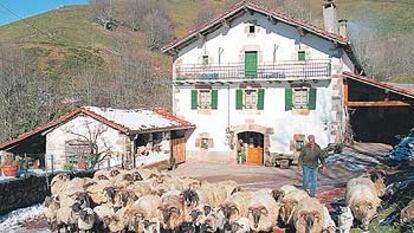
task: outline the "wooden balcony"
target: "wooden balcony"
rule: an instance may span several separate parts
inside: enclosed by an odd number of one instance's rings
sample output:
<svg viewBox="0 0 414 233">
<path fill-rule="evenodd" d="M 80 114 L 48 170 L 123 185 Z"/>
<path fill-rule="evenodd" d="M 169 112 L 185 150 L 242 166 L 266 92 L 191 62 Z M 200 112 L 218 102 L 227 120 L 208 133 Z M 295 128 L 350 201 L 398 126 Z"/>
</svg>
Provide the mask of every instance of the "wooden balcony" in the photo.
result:
<svg viewBox="0 0 414 233">
<path fill-rule="evenodd" d="M 243 63 L 222 64 L 210 64 L 206 65 L 198 64 L 180 64 L 176 65 L 175 74 L 175 82 L 225 82 L 250 81 L 272 81 L 295 80 L 318 79 L 329 79 L 331 76 L 331 65 L 330 60 L 307 60 L 305 61 L 280 61 L 276 63 L 263 63 L 258 65 L 256 70 L 246 72 L 245 67 Z"/>
</svg>

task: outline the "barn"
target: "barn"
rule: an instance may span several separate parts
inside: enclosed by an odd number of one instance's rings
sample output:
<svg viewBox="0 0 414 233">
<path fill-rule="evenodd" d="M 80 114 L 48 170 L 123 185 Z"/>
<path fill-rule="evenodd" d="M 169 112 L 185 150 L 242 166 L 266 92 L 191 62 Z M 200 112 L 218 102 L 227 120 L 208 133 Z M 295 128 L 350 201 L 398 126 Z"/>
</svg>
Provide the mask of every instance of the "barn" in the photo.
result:
<svg viewBox="0 0 414 233">
<path fill-rule="evenodd" d="M 184 162 L 186 157 L 185 146 L 187 140 L 196 126 L 165 111 L 159 109 L 155 110 L 139 109 L 128 110 L 88 106 L 73 109 L 60 117 L 4 143 L 0 144 L 0 150 L 10 152 L 16 155 L 43 155 L 41 167 L 63 169 L 65 165 L 71 164 L 75 167 L 86 164 L 90 167 L 101 166 L 116 166 L 120 165 L 134 167 L 173 159 L 178 163 Z"/>
</svg>

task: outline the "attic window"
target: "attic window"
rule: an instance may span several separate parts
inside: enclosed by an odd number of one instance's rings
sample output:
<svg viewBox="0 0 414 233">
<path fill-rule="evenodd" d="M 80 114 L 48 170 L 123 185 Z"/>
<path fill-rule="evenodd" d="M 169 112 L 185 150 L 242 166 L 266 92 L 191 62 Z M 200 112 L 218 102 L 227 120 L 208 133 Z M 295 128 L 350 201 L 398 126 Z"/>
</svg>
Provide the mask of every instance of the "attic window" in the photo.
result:
<svg viewBox="0 0 414 233">
<path fill-rule="evenodd" d="M 249 33 L 255 33 L 255 26 L 254 25 L 250 25 L 249 28 Z"/>
</svg>

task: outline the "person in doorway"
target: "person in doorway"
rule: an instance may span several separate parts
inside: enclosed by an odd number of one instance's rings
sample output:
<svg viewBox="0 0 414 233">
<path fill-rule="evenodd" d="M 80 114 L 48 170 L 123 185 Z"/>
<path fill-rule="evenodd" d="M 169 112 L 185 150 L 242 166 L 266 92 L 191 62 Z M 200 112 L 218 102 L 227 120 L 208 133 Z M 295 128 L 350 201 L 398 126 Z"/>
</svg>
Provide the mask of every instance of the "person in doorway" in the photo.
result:
<svg viewBox="0 0 414 233">
<path fill-rule="evenodd" d="M 306 192 L 310 183 L 310 193 L 309 191 L 310 196 L 315 197 L 316 194 L 317 184 L 318 168 L 321 167 L 323 173 L 325 172 L 325 168 L 324 153 L 320 146 L 316 143 L 314 135 L 308 135 L 308 142 L 302 149 L 299 156 L 298 164 L 299 170 L 303 170 L 303 188 Z"/>
</svg>

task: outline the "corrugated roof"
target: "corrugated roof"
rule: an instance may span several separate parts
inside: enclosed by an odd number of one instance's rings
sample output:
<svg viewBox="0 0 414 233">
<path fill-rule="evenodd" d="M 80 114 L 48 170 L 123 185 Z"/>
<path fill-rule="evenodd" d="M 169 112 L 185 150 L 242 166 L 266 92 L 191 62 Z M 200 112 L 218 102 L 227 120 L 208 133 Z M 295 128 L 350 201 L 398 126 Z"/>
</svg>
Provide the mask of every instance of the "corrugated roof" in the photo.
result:
<svg viewBox="0 0 414 233">
<path fill-rule="evenodd" d="M 128 134 L 144 133 L 150 131 L 175 130 L 196 128 L 193 124 L 172 114 L 167 111 L 159 109 L 155 110 L 138 109 L 130 110 L 107 108 L 102 108 L 90 106 L 80 108 L 76 108 L 58 118 L 14 138 L 1 144 L 0 145 L 0 150 L 2 150 L 38 134 L 67 122 L 77 116 L 82 115 L 88 116 L 121 132 L 121 133 Z"/>
<path fill-rule="evenodd" d="M 324 38 L 338 43 L 344 45 L 350 45 L 350 41 L 346 38 L 338 34 L 331 33 L 323 29 L 316 26 L 295 18 L 286 14 L 269 9 L 257 3 L 246 1 L 240 1 L 227 11 L 210 22 L 195 28 L 187 33 L 184 37 L 175 40 L 170 43 L 162 48 L 162 52 L 167 52 L 174 48 L 183 44 L 187 41 L 197 37 L 198 34 L 207 31 L 216 25 L 221 24 L 223 19 L 227 19 L 237 13 L 246 9 L 271 17 L 278 21 L 294 26 L 302 28 L 306 31 L 314 34 Z"/>
</svg>

